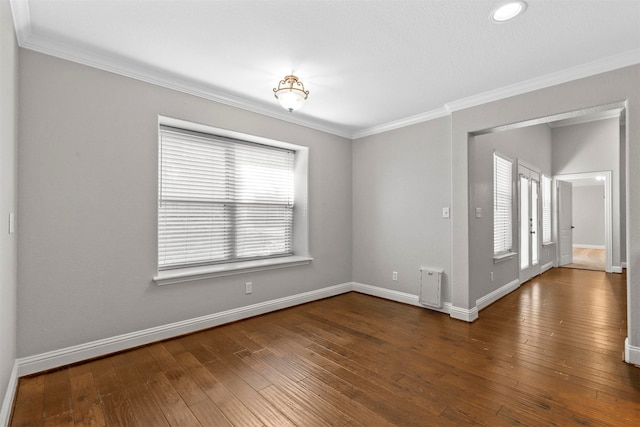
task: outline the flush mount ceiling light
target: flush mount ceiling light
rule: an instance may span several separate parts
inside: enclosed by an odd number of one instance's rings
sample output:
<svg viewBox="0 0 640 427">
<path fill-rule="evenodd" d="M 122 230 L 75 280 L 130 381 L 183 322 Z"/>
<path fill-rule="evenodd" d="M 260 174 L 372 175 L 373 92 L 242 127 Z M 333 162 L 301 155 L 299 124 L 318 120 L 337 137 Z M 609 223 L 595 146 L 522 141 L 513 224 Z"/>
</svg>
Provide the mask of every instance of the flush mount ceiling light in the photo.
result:
<svg viewBox="0 0 640 427">
<path fill-rule="evenodd" d="M 299 81 L 298 77 L 292 75 L 284 76 L 284 79 L 279 82 L 277 88 L 273 88 L 274 95 L 282 106 L 290 112 L 292 112 L 302 107 L 307 99 L 309 92 L 305 90 L 303 83 Z"/>
<path fill-rule="evenodd" d="M 504 22 L 512 19 L 521 14 L 526 10 L 527 4 L 523 1 L 513 1 L 502 5 L 493 11 L 491 17 L 494 22 Z"/>
</svg>

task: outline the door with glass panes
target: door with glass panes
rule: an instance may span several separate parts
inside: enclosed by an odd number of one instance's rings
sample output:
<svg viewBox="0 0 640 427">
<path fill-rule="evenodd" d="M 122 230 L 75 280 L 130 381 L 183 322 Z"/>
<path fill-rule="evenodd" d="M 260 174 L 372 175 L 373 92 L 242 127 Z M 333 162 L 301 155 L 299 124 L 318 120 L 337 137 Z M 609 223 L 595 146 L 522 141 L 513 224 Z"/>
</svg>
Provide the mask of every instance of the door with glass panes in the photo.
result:
<svg viewBox="0 0 640 427">
<path fill-rule="evenodd" d="M 518 200 L 519 256 L 520 282 L 522 283 L 539 274 L 540 274 L 541 231 L 541 222 L 540 173 L 529 167 L 519 163 L 518 168 Z"/>
</svg>

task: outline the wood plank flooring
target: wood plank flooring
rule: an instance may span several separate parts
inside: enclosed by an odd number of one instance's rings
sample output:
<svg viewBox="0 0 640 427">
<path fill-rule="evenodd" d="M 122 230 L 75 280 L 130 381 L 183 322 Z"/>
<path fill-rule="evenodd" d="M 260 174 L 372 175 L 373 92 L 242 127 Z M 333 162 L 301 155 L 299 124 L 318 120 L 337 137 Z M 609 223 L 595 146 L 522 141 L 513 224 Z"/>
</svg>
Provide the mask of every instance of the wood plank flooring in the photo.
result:
<svg viewBox="0 0 640 427">
<path fill-rule="evenodd" d="M 11 426 L 362 426 L 557 425 L 640 426 L 640 370 L 621 361 L 626 330 L 626 287 L 624 275 L 580 270 L 552 269 L 480 312 L 480 320 L 472 324 L 451 319 L 448 315 L 355 293 L 338 296 L 131 350 L 123 353 L 20 380 Z"/>
</svg>

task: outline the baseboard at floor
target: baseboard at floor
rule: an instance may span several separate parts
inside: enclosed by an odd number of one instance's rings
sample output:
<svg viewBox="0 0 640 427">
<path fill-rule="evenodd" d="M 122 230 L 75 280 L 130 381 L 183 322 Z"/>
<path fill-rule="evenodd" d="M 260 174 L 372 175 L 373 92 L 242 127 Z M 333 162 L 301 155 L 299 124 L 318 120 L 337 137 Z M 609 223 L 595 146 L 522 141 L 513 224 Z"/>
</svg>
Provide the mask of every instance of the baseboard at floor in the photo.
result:
<svg viewBox="0 0 640 427">
<path fill-rule="evenodd" d="M 553 261 L 550 262 L 541 266 L 541 274 L 545 272 L 554 267 L 553 262 Z"/>
<path fill-rule="evenodd" d="M 353 282 L 353 291 L 372 296 L 379 297 L 385 299 L 429 309 L 448 314 L 450 314 L 451 304 L 445 302 L 441 308 L 433 307 L 424 305 L 419 302 L 419 296 L 412 294 L 402 292 L 356 282 Z"/>
<path fill-rule="evenodd" d="M 418 295 L 411 294 L 355 282 L 350 282 L 324 288 L 317 290 L 200 317 L 108 338 L 22 358 L 16 360 L 17 373 L 16 377 L 28 375 L 87 360 L 163 340 L 278 310 L 313 301 L 353 291 L 411 305 L 429 309 L 447 314 L 456 319 L 473 323 L 478 317 L 479 307 L 483 308 L 517 288 L 520 282 L 514 281 L 478 300 L 478 305 L 469 309 L 454 306 L 446 301 L 441 308 L 430 307 L 420 304 Z"/>
<path fill-rule="evenodd" d="M 630 345 L 628 337 L 625 340 L 625 344 L 624 361 L 627 363 L 636 365 L 640 366 L 640 347 Z"/>
<path fill-rule="evenodd" d="M 598 245 L 580 244 L 573 244 L 572 246 L 573 248 L 584 249 L 605 249 L 607 248 L 603 245 Z"/>
<path fill-rule="evenodd" d="M 10 418 L 14 400 L 17 389 L 18 381 L 18 364 L 16 359 L 7 385 L 7 387 L 0 411 L 0 426 L 8 426 Z"/>
<path fill-rule="evenodd" d="M 611 269 L 612 273 L 621 273 L 623 272 L 623 268 L 620 266 L 612 266 Z"/>
<path fill-rule="evenodd" d="M 516 279 L 499 288 L 486 295 L 482 297 L 476 301 L 476 306 L 479 311 L 496 301 L 510 293 L 519 288 L 520 284 L 520 279 Z"/>
<path fill-rule="evenodd" d="M 473 322 L 478 319 L 478 313 L 479 311 L 477 306 L 473 307 L 469 309 L 462 308 L 460 307 L 452 306 L 450 310 L 450 316 L 455 319 L 464 321 L 469 323 Z"/>
<path fill-rule="evenodd" d="M 17 359 L 18 376 L 28 375 L 79 362 L 186 334 L 259 315 L 352 291 L 353 284 L 349 282 L 308 292 L 238 308 L 143 330 L 56 350 Z"/>
</svg>

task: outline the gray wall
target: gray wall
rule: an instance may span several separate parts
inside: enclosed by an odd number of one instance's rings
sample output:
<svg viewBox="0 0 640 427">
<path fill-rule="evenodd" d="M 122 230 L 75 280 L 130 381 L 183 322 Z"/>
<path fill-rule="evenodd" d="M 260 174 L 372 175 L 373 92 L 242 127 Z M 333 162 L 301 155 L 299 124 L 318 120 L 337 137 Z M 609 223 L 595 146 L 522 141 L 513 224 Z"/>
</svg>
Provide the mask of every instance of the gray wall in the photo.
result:
<svg viewBox="0 0 640 427">
<path fill-rule="evenodd" d="M 20 53 L 20 128 L 18 191 L 21 232 L 18 247 L 18 269 L 20 280 L 18 307 L 18 358 L 296 294 L 351 281 L 351 205 L 351 144 L 349 140 L 45 55 L 22 49 Z M 157 212 L 158 114 L 310 147 L 309 181 L 310 253 L 315 259 L 308 265 L 158 287 L 152 280 L 156 270 Z M 245 281 L 253 281 L 253 295 L 244 295 Z"/>
<path fill-rule="evenodd" d="M 519 278 L 519 260 L 517 256 L 494 264 L 493 255 L 493 154 L 494 150 L 512 159 L 514 163 L 513 174 L 513 244 L 514 252 L 519 252 L 518 213 L 517 191 L 518 161 L 523 161 L 550 177 L 551 170 L 551 129 L 545 124 L 475 136 L 469 143 L 469 188 L 471 216 L 469 226 L 469 250 L 473 255 L 470 260 L 470 268 L 473 273 L 474 293 L 476 300 Z M 545 246 L 541 253 L 540 265 L 551 262 L 554 255 L 553 247 Z M 482 209 L 482 218 L 476 218 L 474 210 L 478 207 Z M 493 283 L 491 279 L 491 272 L 493 272 Z"/>
<path fill-rule="evenodd" d="M 604 185 L 576 185 L 574 181 L 572 196 L 573 198 L 573 225 L 575 228 L 573 231 L 573 245 L 600 246 L 605 247 L 605 236 L 604 223 L 605 219 L 604 210 Z"/>
<path fill-rule="evenodd" d="M 359 139 L 353 142 L 353 281 L 416 295 L 418 294 L 420 277 L 419 268 L 423 266 L 444 269 L 444 301 L 450 301 L 448 276 L 450 272 L 450 232 L 451 220 L 442 218 L 442 208 L 450 206 L 450 118 L 447 117 Z M 398 282 L 392 281 L 392 271 L 399 272 Z"/>
<path fill-rule="evenodd" d="M 452 240 L 452 266 L 451 285 L 453 306 L 471 311 L 481 291 L 473 280 L 474 272 L 470 270 L 470 258 L 477 256 L 469 250 L 470 241 L 469 226 L 472 217 L 469 197 L 468 178 L 469 166 L 468 161 L 469 135 L 484 130 L 590 108 L 622 102 L 626 103 L 626 137 L 627 193 L 627 229 L 629 234 L 627 257 L 629 346 L 640 346 L 640 269 L 631 268 L 640 264 L 640 168 L 628 166 L 640 164 L 640 92 L 637 85 L 640 80 L 640 64 L 612 71 L 492 102 L 455 110 L 452 115 L 452 203 L 453 207 Z"/>
<path fill-rule="evenodd" d="M 18 95 L 17 91 L 18 61 L 18 51 L 9 1 L 4 0 L 0 2 L 0 401 L 5 394 L 16 356 L 16 316 L 17 294 L 16 261 L 16 234 L 8 234 L 8 222 L 9 214 L 16 211 L 16 160 Z"/>
<path fill-rule="evenodd" d="M 481 130 L 627 99 L 627 164 L 640 164 L 640 96 L 637 92 L 640 66 L 627 68 L 490 103 L 455 111 L 452 116 L 349 142 L 348 140 L 22 49 L 20 77 L 19 214 L 21 231 L 18 244 L 20 288 L 18 307 L 18 356 L 26 356 L 273 299 L 352 280 L 416 294 L 419 265 L 444 267 L 448 301 L 458 308 L 470 309 L 491 287 L 471 281 L 473 258 L 484 253 L 471 252 L 469 166 L 469 135 Z M 289 142 L 310 147 L 310 249 L 315 261 L 307 266 L 159 287 L 152 282 L 156 260 L 157 114 L 170 116 Z M 629 265 L 640 264 L 640 170 L 628 167 L 629 221 Z M 640 271 L 629 269 L 629 310 L 630 344 L 640 346 Z M 254 281 L 254 295 L 244 296 L 244 281 Z M 451 220 L 441 218 L 441 209 L 451 205 Z M 400 271 L 400 280 L 392 283 L 390 272 Z"/>
<path fill-rule="evenodd" d="M 621 235 L 621 221 L 625 221 L 625 207 L 621 205 L 620 188 L 620 126 L 618 118 L 614 118 L 567 126 L 552 129 L 553 147 L 553 175 L 612 170 L 612 265 L 620 267 L 621 263 L 621 247 L 626 244 L 625 237 Z"/>
</svg>

